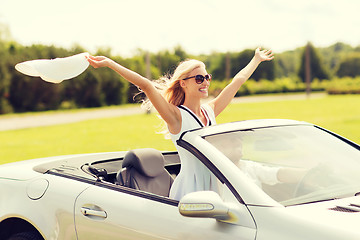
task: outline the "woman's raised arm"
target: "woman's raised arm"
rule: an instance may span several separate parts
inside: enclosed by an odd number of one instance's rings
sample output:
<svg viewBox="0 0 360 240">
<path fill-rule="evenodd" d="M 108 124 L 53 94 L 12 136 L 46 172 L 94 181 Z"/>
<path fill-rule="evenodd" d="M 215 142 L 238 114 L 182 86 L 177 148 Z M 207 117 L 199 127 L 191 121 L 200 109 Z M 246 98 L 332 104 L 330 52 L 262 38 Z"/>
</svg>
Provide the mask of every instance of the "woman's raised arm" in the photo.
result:
<svg viewBox="0 0 360 240">
<path fill-rule="evenodd" d="M 108 67 L 115 71 L 124 78 L 128 81 L 137 86 L 144 92 L 158 112 L 162 118 L 167 124 L 171 132 L 176 132 L 179 128 L 180 130 L 181 118 L 180 112 L 177 107 L 167 102 L 166 100 L 150 81 L 150 80 L 133 71 L 126 68 L 112 60 L 106 57 L 102 56 L 89 56 L 87 58 L 90 64 L 95 68 Z"/>
<path fill-rule="evenodd" d="M 212 100 L 209 104 L 214 110 L 215 116 L 218 116 L 228 105 L 232 100 L 239 89 L 250 77 L 262 61 L 269 61 L 274 58 L 273 54 L 271 50 L 262 50 L 259 48 L 257 48 L 254 56 L 247 66 L 237 73 L 233 79 L 221 92 L 216 98 Z"/>
</svg>

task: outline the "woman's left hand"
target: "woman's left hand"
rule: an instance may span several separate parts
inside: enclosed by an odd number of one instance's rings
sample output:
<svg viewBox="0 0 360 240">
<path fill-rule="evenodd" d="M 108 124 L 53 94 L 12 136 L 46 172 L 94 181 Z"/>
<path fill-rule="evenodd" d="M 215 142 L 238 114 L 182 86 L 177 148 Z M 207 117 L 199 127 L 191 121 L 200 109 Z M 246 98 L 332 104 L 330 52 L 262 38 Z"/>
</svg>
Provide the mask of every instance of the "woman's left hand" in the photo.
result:
<svg viewBox="0 0 360 240">
<path fill-rule="evenodd" d="M 259 59 L 261 62 L 264 61 L 270 61 L 270 60 L 274 59 L 274 54 L 273 56 L 272 50 L 261 50 L 261 47 L 258 47 L 255 51 L 255 57 Z"/>
</svg>

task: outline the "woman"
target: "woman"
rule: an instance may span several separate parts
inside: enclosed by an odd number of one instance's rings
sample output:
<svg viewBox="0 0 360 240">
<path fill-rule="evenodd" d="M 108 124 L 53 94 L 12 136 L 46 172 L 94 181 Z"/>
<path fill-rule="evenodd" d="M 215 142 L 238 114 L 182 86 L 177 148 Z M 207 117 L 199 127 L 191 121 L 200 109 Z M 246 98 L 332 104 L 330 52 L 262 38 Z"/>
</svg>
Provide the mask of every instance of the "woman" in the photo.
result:
<svg viewBox="0 0 360 240">
<path fill-rule="evenodd" d="M 115 71 L 127 80 L 137 86 L 144 92 L 158 112 L 161 117 L 166 123 L 172 140 L 177 148 L 181 161 L 181 169 L 172 186 L 170 192 L 170 198 L 178 200 L 187 193 L 197 191 L 208 190 L 217 191 L 217 183 L 216 179 L 206 167 L 196 158 L 184 149 L 178 146 L 176 142 L 184 131 L 215 124 L 215 117 L 221 113 L 231 101 L 240 87 L 250 77 L 257 67 L 263 61 L 268 61 L 274 58 L 271 50 L 263 50 L 257 48 L 254 56 L 247 66 L 237 73 L 232 82 L 227 85 L 218 96 L 206 104 L 201 105 L 201 100 L 208 97 L 208 90 L 210 83 L 211 75 L 207 73 L 204 63 L 196 60 L 188 60 L 180 63 L 176 69 L 167 86 L 163 94 L 159 91 L 151 81 L 107 58 L 102 56 L 91 56 L 87 57 L 90 64 L 95 68 L 104 67 L 109 67 Z"/>
</svg>

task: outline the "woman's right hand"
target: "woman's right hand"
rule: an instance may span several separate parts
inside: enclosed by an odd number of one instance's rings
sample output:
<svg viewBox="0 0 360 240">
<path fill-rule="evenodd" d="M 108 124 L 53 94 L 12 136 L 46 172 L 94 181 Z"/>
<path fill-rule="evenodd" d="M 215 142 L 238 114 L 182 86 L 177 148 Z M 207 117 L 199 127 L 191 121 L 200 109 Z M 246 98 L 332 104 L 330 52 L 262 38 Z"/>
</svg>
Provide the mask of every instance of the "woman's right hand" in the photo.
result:
<svg viewBox="0 0 360 240">
<path fill-rule="evenodd" d="M 86 57 L 91 66 L 95 67 L 93 68 L 108 67 L 110 64 L 111 60 L 109 58 L 102 56 L 91 56 L 91 55 Z"/>
<path fill-rule="evenodd" d="M 255 58 L 259 59 L 261 62 L 264 61 L 269 61 L 273 59 L 274 59 L 274 53 L 273 55 L 272 50 L 261 50 L 261 47 L 258 47 L 255 51 Z"/>
</svg>

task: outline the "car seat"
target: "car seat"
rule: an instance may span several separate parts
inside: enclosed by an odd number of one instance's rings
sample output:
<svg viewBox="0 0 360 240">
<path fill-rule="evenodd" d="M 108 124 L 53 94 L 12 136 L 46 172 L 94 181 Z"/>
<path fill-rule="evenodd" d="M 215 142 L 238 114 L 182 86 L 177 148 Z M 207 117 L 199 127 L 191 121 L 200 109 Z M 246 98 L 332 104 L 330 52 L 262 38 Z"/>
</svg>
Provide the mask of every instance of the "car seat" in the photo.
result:
<svg viewBox="0 0 360 240">
<path fill-rule="evenodd" d="M 117 182 L 121 185 L 131 188 L 143 191 L 152 193 L 163 196 L 168 197 L 169 195 L 170 188 L 173 182 L 173 178 L 171 176 L 164 167 L 164 158 L 161 152 L 157 150 L 150 148 L 146 148 L 142 149 L 138 149 L 132 150 L 127 152 L 124 158 L 122 165 L 122 169 L 117 173 L 116 178 Z"/>
</svg>

